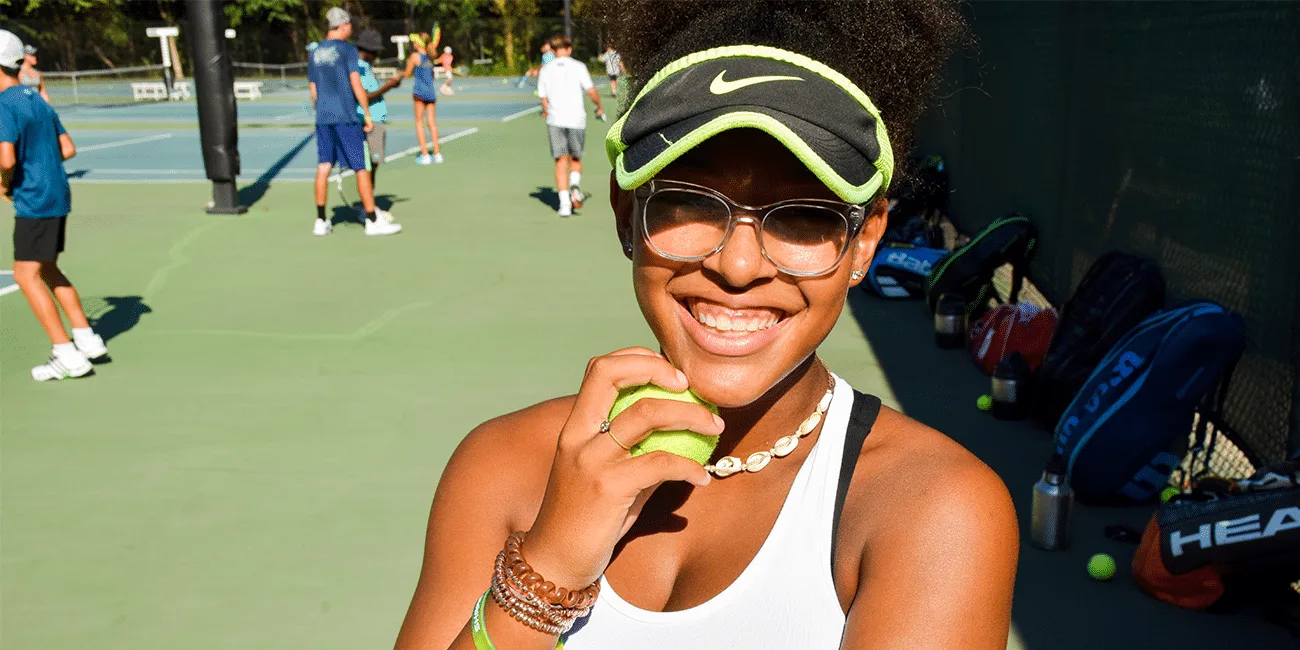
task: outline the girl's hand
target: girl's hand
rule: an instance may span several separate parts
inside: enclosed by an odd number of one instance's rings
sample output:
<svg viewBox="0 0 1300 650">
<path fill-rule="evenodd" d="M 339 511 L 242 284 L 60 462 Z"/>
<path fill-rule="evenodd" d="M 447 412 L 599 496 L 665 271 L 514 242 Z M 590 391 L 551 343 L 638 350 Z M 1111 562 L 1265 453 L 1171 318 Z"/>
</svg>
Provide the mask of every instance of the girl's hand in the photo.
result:
<svg viewBox="0 0 1300 650">
<path fill-rule="evenodd" d="M 680 480 L 702 487 L 711 482 L 708 474 L 697 462 L 664 452 L 652 452 L 633 458 L 620 444 L 630 447 L 655 430 L 690 430 L 709 435 L 721 434 L 724 422 L 700 404 L 643 398 L 622 412 L 611 422 L 608 435 L 600 431 L 621 388 L 651 383 L 675 392 L 687 389 L 687 378 L 661 355 L 644 348 L 628 348 L 591 360 L 572 410 L 560 434 L 554 461 L 539 514 L 523 545 L 523 555 L 538 573 L 553 584 L 573 590 L 582 588 L 596 581 L 611 561 L 614 547 L 632 526 L 652 492 L 665 481 Z"/>
</svg>

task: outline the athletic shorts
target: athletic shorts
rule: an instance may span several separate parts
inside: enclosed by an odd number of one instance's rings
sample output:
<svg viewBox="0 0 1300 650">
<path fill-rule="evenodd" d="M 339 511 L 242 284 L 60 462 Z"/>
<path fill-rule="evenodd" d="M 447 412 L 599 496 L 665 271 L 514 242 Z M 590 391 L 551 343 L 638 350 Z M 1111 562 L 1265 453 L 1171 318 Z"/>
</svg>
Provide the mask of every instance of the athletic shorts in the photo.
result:
<svg viewBox="0 0 1300 650">
<path fill-rule="evenodd" d="M 379 122 L 374 122 L 372 131 L 367 135 L 366 140 L 368 146 L 370 158 L 373 164 L 382 164 L 386 155 L 386 124 Z"/>
<path fill-rule="evenodd" d="M 618 81 L 620 75 L 616 74 L 610 74 L 609 76 L 608 74 L 609 81 L 614 82 Z"/>
<path fill-rule="evenodd" d="M 317 124 L 316 130 L 318 162 L 322 164 L 336 164 L 342 167 L 356 171 L 369 170 L 369 161 L 366 151 L 368 147 L 364 130 L 361 124 Z"/>
<path fill-rule="evenodd" d="M 437 101 L 436 92 L 435 90 L 434 97 L 429 97 L 419 94 L 413 94 L 413 99 L 419 100 L 425 102 L 425 103 L 436 104 Z"/>
<path fill-rule="evenodd" d="M 14 222 L 13 244 L 15 261 L 36 261 L 41 262 L 56 261 L 59 253 L 64 251 L 66 228 L 66 217 L 44 218 L 33 218 L 15 217 Z"/>
<path fill-rule="evenodd" d="M 579 161 L 583 156 L 585 137 L 585 129 L 573 129 L 548 125 L 548 133 L 552 158 L 558 159 L 566 154 Z"/>
</svg>

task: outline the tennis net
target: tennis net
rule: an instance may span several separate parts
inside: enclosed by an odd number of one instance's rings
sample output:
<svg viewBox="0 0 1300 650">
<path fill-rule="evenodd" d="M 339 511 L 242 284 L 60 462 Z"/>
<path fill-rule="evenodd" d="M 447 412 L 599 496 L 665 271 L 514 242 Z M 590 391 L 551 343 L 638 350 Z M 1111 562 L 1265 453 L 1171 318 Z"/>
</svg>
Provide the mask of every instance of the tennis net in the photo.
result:
<svg viewBox="0 0 1300 650">
<path fill-rule="evenodd" d="M 235 81 L 258 81 L 264 83 L 264 91 L 268 92 L 278 90 L 306 90 L 308 85 L 307 71 L 308 63 L 273 64 L 244 62 L 232 62 Z M 377 68 L 399 67 L 402 63 L 397 57 L 385 59 L 378 59 L 372 64 Z"/>
<path fill-rule="evenodd" d="M 132 83 L 163 83 L 165 66 L 155 65 L 112 69 L 69 72 L 44 72 L 45 85 L 52 106 L 98 106 L 128 104 L 138 101 L 132 87 Z"/>
</svg>

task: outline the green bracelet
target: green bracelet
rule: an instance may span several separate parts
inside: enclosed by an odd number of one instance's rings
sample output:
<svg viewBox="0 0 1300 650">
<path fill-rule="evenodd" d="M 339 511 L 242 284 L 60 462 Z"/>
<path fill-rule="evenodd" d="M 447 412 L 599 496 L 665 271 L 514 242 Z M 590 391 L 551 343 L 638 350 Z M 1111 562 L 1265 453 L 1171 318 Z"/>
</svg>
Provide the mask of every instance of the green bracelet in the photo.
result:
<svg viewBox="0 0 1300 650">
<path fill-rule="evenodd" d="M 496 650 L 488 634 L 485 623 L 485 606 L 491 590 L 490 587 L 480 598 L 476 603 L 471 620 L 471 627 L 472 637 L 476 650 Z"/>
<path fill-rule="evenodd" d="M 472 637 L 476 650 L 496 650 L 495 646 L 491 640 L 486 629 L 485 618 L 486 614 L 485 610 L 488 597 L 491 592 L 490 587 L 476 603 L 471 620 L 471 627 Z M 557 641 L 556 650 L 564 650 L 564 641 L 561 639 Z"/>
</svg>

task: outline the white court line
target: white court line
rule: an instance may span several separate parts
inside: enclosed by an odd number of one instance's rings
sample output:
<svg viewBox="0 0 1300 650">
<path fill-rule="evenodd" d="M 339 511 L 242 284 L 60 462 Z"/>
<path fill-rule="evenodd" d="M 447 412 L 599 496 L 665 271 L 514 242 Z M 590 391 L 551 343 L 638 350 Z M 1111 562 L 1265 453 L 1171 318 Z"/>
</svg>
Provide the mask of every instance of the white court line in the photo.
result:
<svg viewBox="0 0 1300 650">
<path fill-rule="evenodd" d="M 20 290 L 17 284 L 0 289 L 0 296 L 1 296 Z"/>
<path fill-rule="evenodd" d="M 168 133 L 151 136 L 111 142 L 77 148 L 77 153 L 81 153 L 124 146 L 149 142 L 171 138 L 174 134 Z"/>
<path fill-rule="evenodd" d="M 280 115 L 273 118 L 274 121 L 281 121 L 289 119 L 296 117 L 306 117 L 306 111 L 301 110 L 297 112 Z"/>
<path fill-rule="evenodd" d="M 13 271 L 11 270 L 0 270 L 0 275 L 13 275 Z"/>
<path fill-rule="evenodd" d="M 480 130 L 474 126 L 470 128 L 451 135 L 439 138 L 438 143 L 441 144 L 455 140 L 478 132 Z M 419 151 L 419 147 L 415 146 L 391 155 L 386 156 L 384 160 L 385 163 L 404 157 Z M 346 170 L 338 174 L 331 175 L 328 179 L 331 182 L 336 182 L 341 178 L 348 177 L 354 175 L 354 170 Z"/>
<path fill-rule="evenodd" d="M 535 106 L 506 116 L 501 119 L 502 122 L 508 122 L 532 113 L 540 112 L 542 110 L 541 106 Z"/>
</svg>

